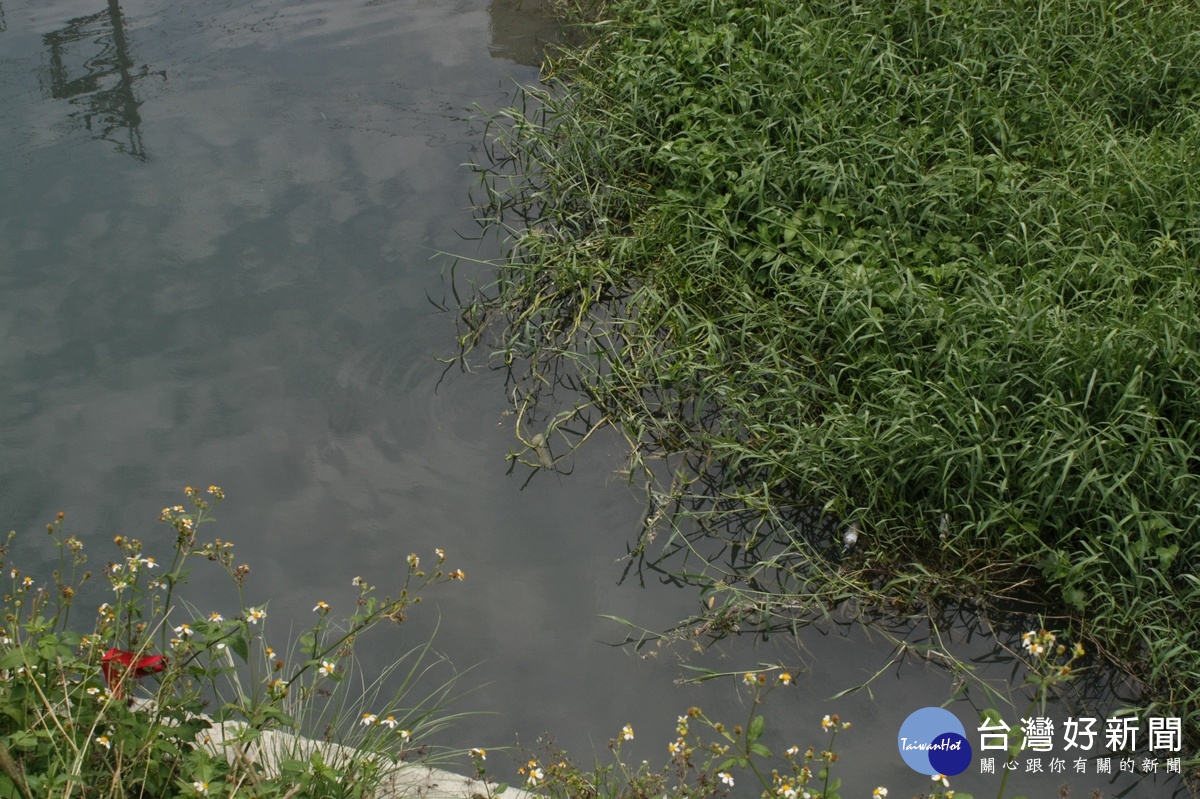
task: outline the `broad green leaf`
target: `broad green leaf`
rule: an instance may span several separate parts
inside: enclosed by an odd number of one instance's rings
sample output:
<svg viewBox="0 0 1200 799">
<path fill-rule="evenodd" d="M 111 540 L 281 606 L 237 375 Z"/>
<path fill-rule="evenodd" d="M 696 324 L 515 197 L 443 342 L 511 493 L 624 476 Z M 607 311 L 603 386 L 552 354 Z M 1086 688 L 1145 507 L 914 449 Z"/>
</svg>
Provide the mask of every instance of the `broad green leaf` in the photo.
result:
<svg viewBox="0 0 1200 799">
<path fill-rule="evenodd" d="M 248 662 L 248 642 L 246 637 L 239 633 L 230 636 L 226 641 L 230 649 L 244 662 Z"/>
<path fill-rule="evenodd" d="M 756 741 L 763 736 L 763 728 L 766 724 L 766 720 L 761 716 L 755 716 L 750 722 L 750 729 L 746 731 L 747 740 Z"/>
</svg>

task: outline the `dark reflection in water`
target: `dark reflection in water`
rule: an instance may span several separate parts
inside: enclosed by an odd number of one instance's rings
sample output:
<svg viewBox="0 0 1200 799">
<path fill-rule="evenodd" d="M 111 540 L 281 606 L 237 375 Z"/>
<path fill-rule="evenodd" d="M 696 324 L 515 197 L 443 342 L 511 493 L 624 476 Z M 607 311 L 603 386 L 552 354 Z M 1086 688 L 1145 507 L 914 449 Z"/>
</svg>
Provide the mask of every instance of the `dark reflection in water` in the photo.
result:
<svg viewBox="0 0 1200 799">
<path fill-rule="evenodd" d="M 139 109 L 141 104 L 134 92 L 134 82 L 151 74 L 165 78 L 165 72 L 151 73 L 147 64 L 134 73 L 121 9 L 117 0 L 109 0 L 106 8 L 98 13 L 72 19 L 65 26 L 42 36 L 50 57 L 50 93 L 53 98 L 67 100 L 79 109 L 68 114 L 71 118 L 80 119 L 94 138 L 114 143 L 118 150 L 142 161 L 148 158 L 142 139 Z"/>
<path fill-rule="evenodd" d="M 491 0 L 488 10 L 491 18 L 491 54 L 496 57 L 505 58 L 520 64 L 535 67 L 540 66 L 547 44 L 560 41 L 561 28 L 551 14 L 551 3 L 547 0 Z"/>
</svg>

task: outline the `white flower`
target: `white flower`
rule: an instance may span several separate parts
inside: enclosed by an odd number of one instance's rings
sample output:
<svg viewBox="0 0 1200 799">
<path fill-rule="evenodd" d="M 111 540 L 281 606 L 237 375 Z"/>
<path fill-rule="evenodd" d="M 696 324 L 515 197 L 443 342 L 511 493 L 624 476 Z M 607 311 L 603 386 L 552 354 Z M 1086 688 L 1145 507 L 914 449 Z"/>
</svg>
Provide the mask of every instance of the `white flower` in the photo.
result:
<svg viewBox="0 0 1200 799">
<path fill-rule="evenodd" d="M 174 629 L 175 634 L 183 638 L 191 636 L 194 633 L 188 624 L 184 623 Z"/>
<path fill-rule="evenodd" d="M 214 612 L 209 615 L 209 621 L 219 623 L 224 621 L 224 617 L 220 613 Z"/>
<path fill-rule="evenodd" d="M 100 735 L 95 738 L 95 742 L 107 749 L 111 749 L 111 741 L 107 735 Z"/>
<path fill-rule="evenodd" d="M 411 734 L 409 730 L 403 729 L 398 732 L 398 734 L 402 739 L 403 741 L 408 742 L 411 738 Z"/>
<path fill-rule="evenodd" d="M 544 771 L 539 767 L 534 767 L 529 770 L 528 780 L 528 784 L 531 788 L 537 786 L 544 778 Z"/>
<path fill-rule="evenodd" d="M 327 602 L 323 601 L 319 601 L 313 608 L 313 612 L 323 612 L 327 613 L 331 608 L 331 607 Z"/>
<path fill-rule="evenodd" d="M 360 576 L 357 576 L 352 579 L 352 586 L 357 587 L 361 587 L 366 585 L 366 581 Z"/>
<path fill-rule="evenodd" d="M 486 750 L 481 748 L 473 748 L 469 750 L 469 754 L 474 757 L 477 757 L 481 760 L 486 760 Z"/>
<path fill-rule="evenodd" d="M 729 772 L 721 772 L 717 775 L 720 778 L 721 782 L 730 787 L 734 787 L 734 780 L 732 776 Z"/>
<path fill-rule="evenodd" d="M 888 788 L 881 786 L 873 790 L 872 796 L 876 798 L 882 799 L 888 795 Z"/>
<path fill-rule="evenodd" d="M 931 778 L 933 782 L 941 782 L 944 788 L 949 786 L 948 778 L 944 775 L 939 773 L 937 774 L 933 774 Z"/>
<path fill-rule="evenodd" d="M 398 723 L 393 716 L 389 715 L 386 718 L 379 721 L 379 724 L 383 726 L 387 726 L 391 729 L 395 729 Z"/>
<path fill-rule="evenodd" d="M 322 662 L 318 670 L 322 676 L 330 676 L 336 671 L 336 665 L 328 661 L 322 661 Z"/>
<path fill-rule="evenodd" d="M 208 783 L 203 781 L 193 781 L 192 786 L 195 791 L 201 795 L 208 795 L 209 792 Z"/>
<path fill-rule="evenodd" d="M 632 727 L 630 724 L 626 724 L 622 729 L 621 736 L 623 740 L 634 740 L 634 732 Z"/>
<path fill-rule="evenodd" d="M 364 713 L 361 720 L 361 724 L 365 726 L 370 726 L 376 723 L 378 719 L 377 715 L 369 713 Z"/>
<path fill-rule="evenodd" d="M 265 611 L 261 609 L 251 609 L 247 615 L 247 621 L 251 624 L 256 624 L 261 620 L 265 619 L 267 615 Z"/>
</svg>

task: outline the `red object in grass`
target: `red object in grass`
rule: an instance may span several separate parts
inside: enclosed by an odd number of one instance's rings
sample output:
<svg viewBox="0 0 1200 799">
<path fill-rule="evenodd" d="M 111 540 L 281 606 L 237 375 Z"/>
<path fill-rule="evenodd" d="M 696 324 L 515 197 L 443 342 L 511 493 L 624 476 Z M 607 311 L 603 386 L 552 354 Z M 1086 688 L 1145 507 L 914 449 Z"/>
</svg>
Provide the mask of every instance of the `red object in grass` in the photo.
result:
<svg viewBox="0 0 1200 799">
<path fill-rule="evenodd" d="M 134 653 L 113 648 L 105 653 L 101 660 L 101 668 L 109 688 L 117 698 L 123 698 L 123 677 L 127 674 L 136 679 L 161 672 L 166 668 L 168 661 L 164 655 L 152 655 L 139 657 Z"/>
</svg>

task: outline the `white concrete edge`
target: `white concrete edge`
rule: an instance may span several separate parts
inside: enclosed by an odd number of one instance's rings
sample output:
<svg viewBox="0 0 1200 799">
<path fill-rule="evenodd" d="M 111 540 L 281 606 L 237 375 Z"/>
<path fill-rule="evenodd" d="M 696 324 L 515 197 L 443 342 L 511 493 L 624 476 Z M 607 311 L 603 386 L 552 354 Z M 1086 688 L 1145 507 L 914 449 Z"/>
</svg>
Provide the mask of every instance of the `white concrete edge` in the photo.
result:
<svg viewBox="0 0 1200 799">
<path fill-rule="evenodd" d="M 240 722 L 225 722 L 213 726 L 199 735 L 199 742 L 215 755 L 223 754 L 230 761 L 242 757 L 263 767 L 267 773 L 275 773 L 278 761 L 284 757 L 307 760 L 314 751 L 319 751 L 326 763 L 334 767 L 365 755 L 352 747 L 310 739 L 279 730 L 266 730 L 243 750 L 237 742 L 238 735 L 246 726 Z M 404 797 L 418 797 L 422 799 L 491 799 L 496 796 L 497 785 L 419 763 L 388 763 L 384 776 L 376 794 L 378 799 L 400 799 Z M 500 796 L 504 799 L 537 799 L 530 792 L 511 786 Z"/>
</svg>

